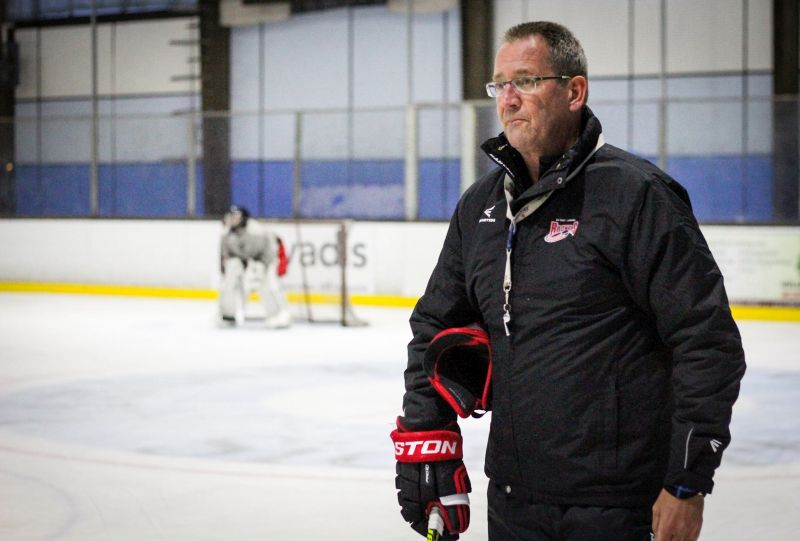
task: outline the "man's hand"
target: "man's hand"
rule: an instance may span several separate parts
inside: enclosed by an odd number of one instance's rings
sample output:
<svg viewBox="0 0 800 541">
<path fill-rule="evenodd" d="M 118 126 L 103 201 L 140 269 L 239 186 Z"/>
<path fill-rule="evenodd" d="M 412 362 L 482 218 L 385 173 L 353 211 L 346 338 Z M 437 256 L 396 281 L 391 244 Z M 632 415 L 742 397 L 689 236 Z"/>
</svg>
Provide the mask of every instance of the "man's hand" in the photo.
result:
<svg viewBox="0 0 800 541">
<path fill-rule="evenodd" d="M 683 500 L 679 499 L 662 489 L 653 507 L 652 529 L 655 535 L 656 541 L 697 541 L 701 530 L 704 504 L 704 497 L 699 494 Z"/>
<path fill-rule="evenodd" d="M 406 432 L 398 420 L 398 429 L 392 432 L 391 437 L 394 442 L 397 474 L 395 484 L 403 518 L 422 536 L 426 536 L 428 531 L 428 517 L 432 507 L 439 507 L 445 528 L 442 539 L 448 541 L 457 540 L 460 534 L 468 528 L 470 518 L 468 494 L 471 490 L 471 484 L 462 459 L 462 439 L 456 423 L 442 430 Z"/>
</svg>

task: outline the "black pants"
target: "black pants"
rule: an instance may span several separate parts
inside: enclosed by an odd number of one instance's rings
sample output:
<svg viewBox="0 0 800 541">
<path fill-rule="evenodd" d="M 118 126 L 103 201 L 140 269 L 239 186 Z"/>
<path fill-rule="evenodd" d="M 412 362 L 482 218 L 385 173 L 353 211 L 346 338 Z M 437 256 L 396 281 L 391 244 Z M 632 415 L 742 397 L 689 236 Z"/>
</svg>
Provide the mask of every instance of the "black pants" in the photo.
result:
<svg viewBox="0 0 800 541">
<path fill-rule="evenodd" d="M 489 541 L 651 541 L 651 508 L 590 507 L 532 503 L 526 497 L 515 494 L 513 488 L 508 493 L 506 488 L 490 481 L 488 491 L 488 519 Z"/>
</svg>

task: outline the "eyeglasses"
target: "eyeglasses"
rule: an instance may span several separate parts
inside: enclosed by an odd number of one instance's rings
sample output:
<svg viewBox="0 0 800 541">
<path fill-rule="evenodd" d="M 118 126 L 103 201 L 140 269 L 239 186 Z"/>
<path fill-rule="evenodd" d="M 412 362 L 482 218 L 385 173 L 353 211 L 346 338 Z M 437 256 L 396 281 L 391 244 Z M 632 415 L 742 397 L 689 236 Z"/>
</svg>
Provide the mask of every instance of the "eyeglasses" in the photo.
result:
<svg viewBox="0 0 800 541">
<path fill-rule="evenodd" d="M 486 91 L 489 97 L 495 98 L 502 93 L 505 86 L 510 84 L 517 93 L 524 94 L 531 94 L 535 92 L 540 81 L 549 80 L 569 80 L 571 76 L 562 75 L 558 76 L 527 76 L 515 78 L 504 82 L 490 82 L 485 85 Z"/>
</svg>

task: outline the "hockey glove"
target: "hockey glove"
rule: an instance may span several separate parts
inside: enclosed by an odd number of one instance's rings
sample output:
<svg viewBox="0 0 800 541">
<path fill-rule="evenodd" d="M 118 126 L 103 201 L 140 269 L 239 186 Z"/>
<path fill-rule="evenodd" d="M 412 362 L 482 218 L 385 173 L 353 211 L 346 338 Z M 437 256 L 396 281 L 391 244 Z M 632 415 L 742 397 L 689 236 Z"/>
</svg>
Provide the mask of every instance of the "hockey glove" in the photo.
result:
<svg viewBox="0 0 800 541">
<path fill-rule="evenodd" d="M 423 359 L 423 367 L 432 386 L 460 417 L 465 418 L 470 416 L 479 417 L 491 409 L 491 391 L 492 361 L 489 337 L 483 329 L 474 327 L 447 328 L 435 335 L 427 349 Z"/>
<path fill-rule="evenodd" d="M 435 506 L 439 508 L 445 524 L 444 540 L 456 540 L 469 526 L 469 495 L 471 485 L 463 460 L 462 438 L 455 422 L 448 429 L 425 431 L 406 431 L 398 422 L 398 428 L 391 433 L 397 461 L 396 488 L 403 518 L 410 523 L 412 528 L 423 536 L 427 535 L 429 512 Z"/>
</svg>

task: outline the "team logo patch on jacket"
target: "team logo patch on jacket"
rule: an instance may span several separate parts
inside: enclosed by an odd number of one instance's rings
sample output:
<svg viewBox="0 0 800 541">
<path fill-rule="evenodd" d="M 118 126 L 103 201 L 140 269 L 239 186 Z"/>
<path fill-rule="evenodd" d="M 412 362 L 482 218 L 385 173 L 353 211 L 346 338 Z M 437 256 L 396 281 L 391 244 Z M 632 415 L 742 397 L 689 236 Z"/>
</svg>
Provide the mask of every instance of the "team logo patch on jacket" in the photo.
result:
<svg viewBox="0 0 800 541">
<path fill-rule="evenodd" d="M 552 243 L 560 241 L 568 237 L 576 235 L 579 223 L 577 220 L 572 219 L 568 220 L 557 220 L 551 221 L 549 233 L 544 238 L 545 242 Z"/>
</svg>

